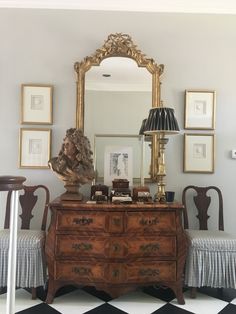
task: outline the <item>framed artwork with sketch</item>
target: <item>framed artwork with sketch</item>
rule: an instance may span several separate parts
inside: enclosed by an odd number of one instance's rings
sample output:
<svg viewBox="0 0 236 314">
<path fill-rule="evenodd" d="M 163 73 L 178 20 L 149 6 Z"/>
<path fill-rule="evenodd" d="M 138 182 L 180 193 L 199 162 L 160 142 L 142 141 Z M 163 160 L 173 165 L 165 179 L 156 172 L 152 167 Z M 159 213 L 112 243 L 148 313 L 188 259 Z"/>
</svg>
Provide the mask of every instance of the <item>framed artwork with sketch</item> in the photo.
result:
<svg viewBox="0 0 236 314">
<path fill-rule="evenodd" d="M 115 179 L 127 179 L 131 184 L 132 186 L 133 178 L 133 152 L 132 147 L 124 146 L 107 146 L 105 147 L 104 166 L 104 184 L 110 186 L 112 185 L 112 181 Z"/>
</svg>

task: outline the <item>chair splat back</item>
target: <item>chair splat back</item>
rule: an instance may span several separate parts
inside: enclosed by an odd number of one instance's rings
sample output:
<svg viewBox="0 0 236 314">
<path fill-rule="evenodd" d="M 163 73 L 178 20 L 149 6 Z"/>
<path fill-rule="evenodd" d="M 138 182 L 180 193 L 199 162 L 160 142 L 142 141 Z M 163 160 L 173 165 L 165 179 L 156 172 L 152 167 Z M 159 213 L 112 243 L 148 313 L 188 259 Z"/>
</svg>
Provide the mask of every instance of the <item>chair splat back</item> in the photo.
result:
<svg viewBox="0 0 236 314">
<path fill-rule="evenodd" d="M 43 216 L 41 226 L 41 230 L 45 231 L 46 227 L 48 210 L 49 198 L 50 198 L 49 193 L 49 191 L 47 187 L 43 185 L 37 185 L 35 186 L 23 186 L 24 194 L 23 194 L 19 196 L 19 200 L 22 210 L 22 212 L 20 216 L 21 220 L 21 229 L 30 229 L 30 224 L 31 220 L 33 217 L 32 212 L 36 203 L 37 203 L 38 197 L 38 196 L 34 194 L 37 190 L 42 189 L 45 191 L 45 202 Z M 7 196 L 6 214 L 5 217 L 4 229 L 8 229 L 9 228 L 10 218 L 10 209 L 11 191 L 10 191 Z"/>
<path fill-rule="evenodd" d="M 183 189 L 182 201 L 184 205 L 184 228 L 187 229 L 189 228 L 188 216 L 187 211 L 187 192 L 192 189 L 197 193 L 194 197 L 193 195 L 193 200 L 198 212 L 197 217 L 199 221 L 199 229 L 202 230 L 208 230 L 208 220 L 210 216 L 208 215 L 208 211 L 211 201 L 211 197 L 207 195 L 208 191 L 210 190 L 214 190 L 217 192 L 219 205 L 218 222 L 218 226 L 219 230 L 224 230 L 223 213 L 223 201 L 222 194 L 219 188 L 215 186 L 201 187 L 191 185 L 186 187 L 185 187 L 184 191 Z"/>
</svg>

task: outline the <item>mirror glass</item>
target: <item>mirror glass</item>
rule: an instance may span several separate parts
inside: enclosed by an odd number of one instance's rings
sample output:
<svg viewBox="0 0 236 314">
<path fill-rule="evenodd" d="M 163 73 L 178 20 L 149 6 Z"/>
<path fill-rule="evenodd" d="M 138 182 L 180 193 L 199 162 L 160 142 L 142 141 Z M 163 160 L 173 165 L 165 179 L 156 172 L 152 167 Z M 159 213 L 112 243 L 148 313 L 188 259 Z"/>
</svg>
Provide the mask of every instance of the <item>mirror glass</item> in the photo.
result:
<svg viewBox="0 0 236 314">
<path fill-rule="evenodd" d="M 133 59 L 121 57 L 112 57 L 106 59 L 101 62 L 100 66 L 94 66 L 85 74 L 85 98 L 84 121 L 84 132 L 92 144 L 96 159 L 95 161 L 98 174 L 98 182 L 103 177 L 104 169 L 104 156 L 105 146 L 121 146 L 131 147 L 135 155 L 133 177 L 135 182 L 143 176 L 149 178 L 149 172 L 151 149 L 145 144 L 145 160 L 143 160 L 143 174 L 140 173 L 142 158 L 141 160 L 142 139 L 138 135 L 143 118 L 147 116 L 152 103 L 152 75 L 148 72 L 146 68 L 139 68 Z M 93 141 L 96 134 L 97 140 Z M 98 136 L 104 133 L 104 137 Z M 112 135 L 108 139 L 107 135 Z M 133 138 L 134 134 L 138 138 Z"/>
<path fill-rule="evenodd" d="M 139 130 L 143 119 L 148 116 L 149 109 L 151 108 L 152 97 L 151 90 L 151 74 L 144 68 L 138 68 L 134 60 L 126 58 L 114 58 L 105 59 L 99 67 L 93 67 L 85 74 L 85 98 L 84 121 L 84 133 L 88 136 L 99 133 L 110 134 L 139 134 Z M 109 77 L 104 77 L 103 74 L 111 76 Z"/>
</svg>

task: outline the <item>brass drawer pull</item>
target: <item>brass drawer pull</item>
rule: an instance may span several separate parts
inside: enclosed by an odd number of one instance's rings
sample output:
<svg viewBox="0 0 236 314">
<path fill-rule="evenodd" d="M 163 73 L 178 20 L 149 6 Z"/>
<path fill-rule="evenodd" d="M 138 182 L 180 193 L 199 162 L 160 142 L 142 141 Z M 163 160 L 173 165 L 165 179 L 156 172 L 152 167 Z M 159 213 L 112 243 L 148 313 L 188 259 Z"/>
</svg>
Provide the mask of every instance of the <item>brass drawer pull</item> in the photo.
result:
<svg viewBox="0 0 236 314">
<path fill-rule="evenodd" d="M 112 275 L 115 279 L 116 278 L 119 276 L 119 270 L 114 270 L 112 271 Z"/>
<path fill-rule="evenodd" d="M 157 217 L 150 219 L 146 219 L 142 218 L 140 221 L 140 224 L 145 226 L 148 225 L 157 225 L 159 222 L 158 218 Z"/>
<path fill-rule="evenodd" d="M 73 243 L 72 245 L 72 249 L 78 250 L 82 250 L 87 251 L 92 249 L 93 248 L 92 244 L 88 243 Z"/>
<path fill-rule="evenodd" d="M 154 277 L 159 275 L 160 273 L 161 272 L 157 269 L 154 269 L 149 268 L 145 269 L 140 269 L 140 273 L 139 271 L 140 276 L 149 276 Z"/>
<path fill-rule="evenodd" d="M 112 247 L 114 252 L 119 252 L 120 250 L 120 245 L 116 243 L 114 243 Z"/>
<path fill-rule="evenodd" d="M 142 245 L 140 246 L 140 250 L 146 252 L 158 251 L 160 247 L 159 243 L 154 244 L 148 243 L 150 244 Z"/>
<path fill-rule="evenodd" d="M 73 220 L 73 224 L 84 225 L 88 225 L 92 223 L 93 221 L 93 219 L 91 218 L 87 218 L 81 217 L 83 218 L 74 218 Z"/>
<path fill-rule="evenodd" d="M 121 219 L 119 218 L 113 218 L 112 221 L 113 225 L 118 226 L 122 225 L 121 224 Z"/>
</svg>

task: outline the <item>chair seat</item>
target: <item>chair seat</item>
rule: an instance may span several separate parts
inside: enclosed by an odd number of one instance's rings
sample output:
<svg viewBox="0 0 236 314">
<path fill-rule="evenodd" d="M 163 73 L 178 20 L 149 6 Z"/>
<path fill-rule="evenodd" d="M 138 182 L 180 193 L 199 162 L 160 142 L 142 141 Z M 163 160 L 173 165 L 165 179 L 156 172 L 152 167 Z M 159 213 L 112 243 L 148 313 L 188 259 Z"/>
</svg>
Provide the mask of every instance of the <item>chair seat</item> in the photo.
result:
<svg viewBox="0 0 236 314">
<path fill-rule="evenodd" d="M 17 235 L 17 249 L 23 248 L 32 249 L 37 249 L 41 248 L 44 244 L 45 238 L 45 232 L 40 230 L 18 230 Z M 10 234 L 8 229 L 3 229 L 5 230 L 0 230 L 0 249 L 5 249 L 9 247 L 9 238 Z"/>
<path fill-rule="evenodd" d="M 220 231 L 216 230 L 215 231 L 207 230 L 199 230 L 185 229 L 186 233 L 188 237 L 191 242 L 191 246 L 195 248 L 200 250 L 221 251 L 232 251 L 236 252 L 236 236 L 235 236 L 224 231 Z"/>
<path fill-rule="evenodd" d="M 186 229 L 185 231 L 190 242 L 186 263 L 185 276 L 185 283 L 190 287 L 197 287 L 208 286 L 218 288 L 222 287 L 227 288 L 236 288 L 236 236 L 227 233 L 223 231 L 195 230 Z"/>
<path fill-rule="evenodd" d="M 37 230 L 18 230 L 17 237 L 17 254 L 16 277 L 16 286 L 24 288 L 25 287 L 34 287 L 43 286 L 46 281 L 46 264 L 45 257 L 43 251 L 45 240 L 45 231 Z M 3 229 L 5 230 L 0 230 L 0 287 L 5 287 L 7 284 L 7 271 L 8 259 L 9 237 L 10 234 L 8 229 Z"/>
</svg>

